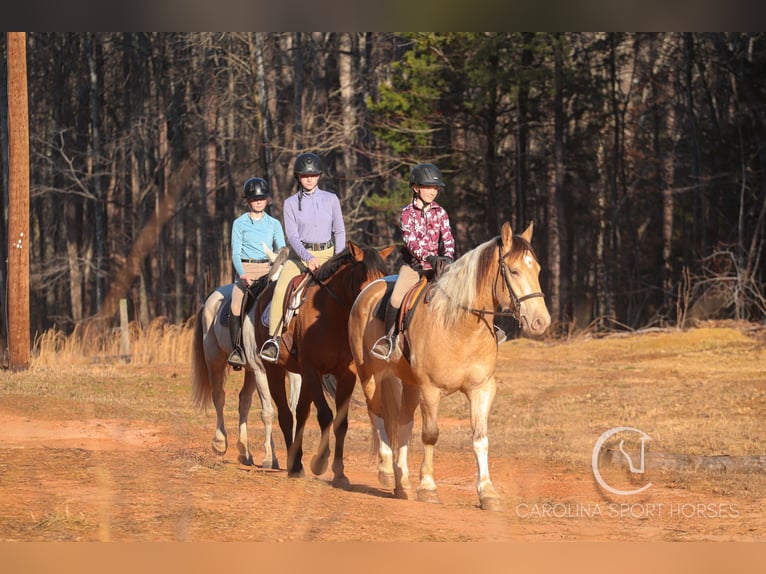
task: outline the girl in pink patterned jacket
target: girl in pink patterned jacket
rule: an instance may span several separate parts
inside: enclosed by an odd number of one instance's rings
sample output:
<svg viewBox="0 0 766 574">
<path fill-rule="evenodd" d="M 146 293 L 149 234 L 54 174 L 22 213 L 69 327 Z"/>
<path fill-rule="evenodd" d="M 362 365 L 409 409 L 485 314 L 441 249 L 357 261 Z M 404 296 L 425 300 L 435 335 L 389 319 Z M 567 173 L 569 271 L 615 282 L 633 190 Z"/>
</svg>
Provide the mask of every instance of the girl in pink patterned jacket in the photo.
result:
<svg viewBox="0 0 766 574">
<path fill-rule="evenodd" d="M 446 187 L 439 170 L 434 164 L 427 163 L 415 166 L 410 173 L 409 183 L 413 194 L 413 201 L 403 209 L 401 215 L 401 228 L 406 249 L 405 254 L 405 263 L 401 268 L 386 311 L 384 335 L 376 341 L 371 351 L 372 356 L 387 361 L 395 347 L 396 335 L 396 320 L 404 295 L 420 278 L 421 273 L 432 274 L 432 270 L 439 261 L 453 261 L 455 253 L 455 244 L 447 212 L 434 201 L 439 192 Z"/>
</svg>

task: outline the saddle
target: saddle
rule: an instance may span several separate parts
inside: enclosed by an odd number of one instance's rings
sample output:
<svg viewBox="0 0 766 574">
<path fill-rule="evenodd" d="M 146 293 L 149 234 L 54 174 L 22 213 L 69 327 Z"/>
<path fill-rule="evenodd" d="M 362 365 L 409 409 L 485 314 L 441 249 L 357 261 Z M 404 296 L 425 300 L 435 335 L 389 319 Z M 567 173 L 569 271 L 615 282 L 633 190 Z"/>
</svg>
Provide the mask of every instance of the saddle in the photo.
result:
<svg viewBox="0 0 766 574">
<path fill-rule="evenodd" d="M 429 280 L 428 276 L 422 275 L 418 281 L 405 294 L 397 318 L 397 330 L 400 334 L 404 334 L 411 321 L 417 307 L 427 296 L 433 288 L 433 281 Z M 386 290 L 375 311 L 375 316 L 385 323 L 385 313 L 393 291 L 397 276 L 388 276 L 383 279 L 386 281 Z"/>
<path fill-rule="evenodd" d="M 245 292 L 243 300 L 243 307 L 241 313 L 242 317 L 246 316 L 260 294 L 266 287 L 269 281 L 268 275 L 264 275 L 250 285 Z M 219 322 L 224 326 L 228 325 L 229 318 L 232 302 L 232 298 L 227 298 L 224 302 L 219 312 Z"/>
<path fill-rule="evenodd" d="M 306 291 L 306 287 L 311 277 L 307 271 L 298 275 L 291 280 L 287 287 L 283 303 L 282 316 L 283 314 L 283 327 L 281 336 L 282 342 L 289 351 L 290 355 L 295 354 L 295 350 L 293 346 L 293 332 L 290 327 L 293 316 L 297 314 L 305 299 Z"/>
</svg>

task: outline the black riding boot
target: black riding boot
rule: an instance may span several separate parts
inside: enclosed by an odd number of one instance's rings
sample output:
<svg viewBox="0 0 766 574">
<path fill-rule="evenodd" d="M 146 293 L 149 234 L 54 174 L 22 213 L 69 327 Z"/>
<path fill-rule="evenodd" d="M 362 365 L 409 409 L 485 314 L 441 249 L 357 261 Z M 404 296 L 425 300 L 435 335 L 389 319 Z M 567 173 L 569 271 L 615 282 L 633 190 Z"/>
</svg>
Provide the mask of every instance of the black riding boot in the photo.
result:
<svg viewBox="0 0 766 574">
<path fill-rule="evenodd" d="M 384 360 L 388 360 L 394 348 L 396 339 L 396 322 L 400 308 L 393 307 L 389 301 L 386 310 L 384 328 L 384 335 L 377 340 L 371 350 L 371 354 L 375 357 Z"/>
<path fill-rule="evenodd" d="M 231 340 L 233 349 L 228 359 L 228 363 L 236 370 L 240 370 L 246 363 L 243 350 L 240 343 L 241 327 L 241 317 L 230 314 L 229 317 L 229 327 Z"/>
</svg>

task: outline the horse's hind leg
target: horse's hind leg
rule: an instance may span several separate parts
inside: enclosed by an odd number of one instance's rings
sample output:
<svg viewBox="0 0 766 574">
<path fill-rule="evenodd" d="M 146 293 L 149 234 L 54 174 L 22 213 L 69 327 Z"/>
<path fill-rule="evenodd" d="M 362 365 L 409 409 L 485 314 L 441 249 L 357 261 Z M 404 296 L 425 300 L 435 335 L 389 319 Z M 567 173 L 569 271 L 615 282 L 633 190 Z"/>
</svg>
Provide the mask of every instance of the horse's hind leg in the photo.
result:
<svg viewBox="0 0 766 574">
<path fill-rule="evenodd" d="M 322 388 L 321 375 L 314 372 L 308 373 L 308 370 L 303 376 L 303 380 L 302 384 L 310 393 L 317 411 L 317 418 L 320 428 L 321 435 L 316 455 L 312 458 L 311 465 L 312 473 L 318 476 L 324 473 L 327 469 L 329 461 L 330 450 L 329 445 L 329 436 L 333 419 L 333 413 L 326 399 Z"/>
<path fill-rule="evenodd" d="M 255 375 L 248 369 L 245 373 L 244 382 L 239 394 L 238 413 L 239 411 L 239 429 L 237 445 L 239 456 L 238 460 L 242 464 L 249 466 L 253 466 L 253 458 L 249 448 L 249 444 L 247 426 L 247 421 L 252 402 L 252 397 L 255 387 Z"/>
<path fill-rule="evenodd" d="M 253 374 L 254 381 L 261 403 L 261 419 L 264 426 L 265 435 L 264 446 L 265 453 L 262 463 L 262 468 L 269 469 L 279 469 L 279 465 L 275 450 L 273 435 L 273 424 L 275 412 L 267 378 L 265 372 L 260 372 Z M 250 392 L 252 398 L 252 389 Z"/>
<path fill-rule="evenodd" d="M 304 378 L 302 385 L 296 410 L 296 414 L 294 430 L 294 439 L 288 450 L 288 459 L 287 463 L 288 477 L 304 477 L 304 472 L 302 462 L 302 446 L 305 427 L 312 403 L 312 399 Z"/>
<path fill-rule="evenodd" d="M 342 488 L 347 488 L 350 483 L 344 471 L 344 445 L 348 427 L 348 412 L 350 405 L 351 398 L 356 382 L 356 375 L 350 371 L 346 371 L 342 376 L 336 377 L 337 382 L 336 393 L 336 413 L 333 425 L 335 436 L 335 449 L 332 467 L 333 473 L 333 485 Z"/>
<path fill-rule="evenodd" d="M 216 413 L 216 428 L 214 437 L 211 444 L 212 449 L 215 454 L 222 456 L 226 453 L 228 445 L 227 440 L 227 435 L 224 423 L 223 413 L 225 404 L 225 395 L 224 386 L 225 368 L 219 368 L 209 367 L 208 371 L 211 384 L 212 400 Z"/>
<path fill-rule="evenodd" d="M 470 403 L 471 413 L 471 422 L 473 433 L 473 449 L 475 454 L 478 472 L 477 477 L 477 488 L 481 508 L 487 510 L 502 510 L 502 499 L 495 490 L 489 476 L 488 457 L 488 447 L 487 424 L 488 416 L 496 391 L 496 385 L 494 377 L 490 377 L 485 384 L 474 388 L 467 394 Z"/>
<path fill-rule="evenodd" d="M 418 387 L 413 385 L 402 385 L 402 403 L 399 420 L 398 431 L 398 451 L 396 459 L 397 473 L 399 476 L 397 493 L 395 492 L 399 497 L 408 498 L 407 492 L 413 490 L 409 479 L 408 456 L 408 449 L 409 441 L 412 433 L 414 418 L 414 412 L 418 405 L 419 393 Z"/>
</svg>

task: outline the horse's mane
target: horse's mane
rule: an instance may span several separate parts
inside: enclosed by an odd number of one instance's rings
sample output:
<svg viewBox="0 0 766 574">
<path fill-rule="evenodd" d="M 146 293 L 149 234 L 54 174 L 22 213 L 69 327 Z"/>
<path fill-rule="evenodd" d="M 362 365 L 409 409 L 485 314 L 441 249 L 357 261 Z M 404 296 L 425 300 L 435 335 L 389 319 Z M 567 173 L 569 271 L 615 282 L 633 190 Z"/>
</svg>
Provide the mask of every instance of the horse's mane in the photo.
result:
<svg viewBox="0 0 766 574">
<path fill-rule="evenodd" d="M 484 282 L 488 280 L 487 275 L 498 255 L 497 250 L 501 243 L 501 237 L 497 236 L 467 252 L 448 266 L 446 270 L 436 283 L 436 288 L 431 307 L 432 311 L 441 318 L 445 327 L 451 327 L 463 311 L 468 308 L 472 308 L 476 297 Z M 512 258 L 522 257 L 529 251 L 536 257 L 531 245 L 527 240 L 518 235 L 514 235 L 511 250 L 509 254 Z"/>
<path fill-rule="evenodd" d="M 319 268 L 314 274 L 315 279 L 321 282 L 326 281 L 346 265 L 354 263 L 355 259 L 347 248 L 342 251 L 334 255 Z M 367 272 L 378 272 L 385 273 L 386 269 L 382 258 L 377 250 L 373 248 L 363 248 L 364 254 L 363 263 Z"/>
</svg>

